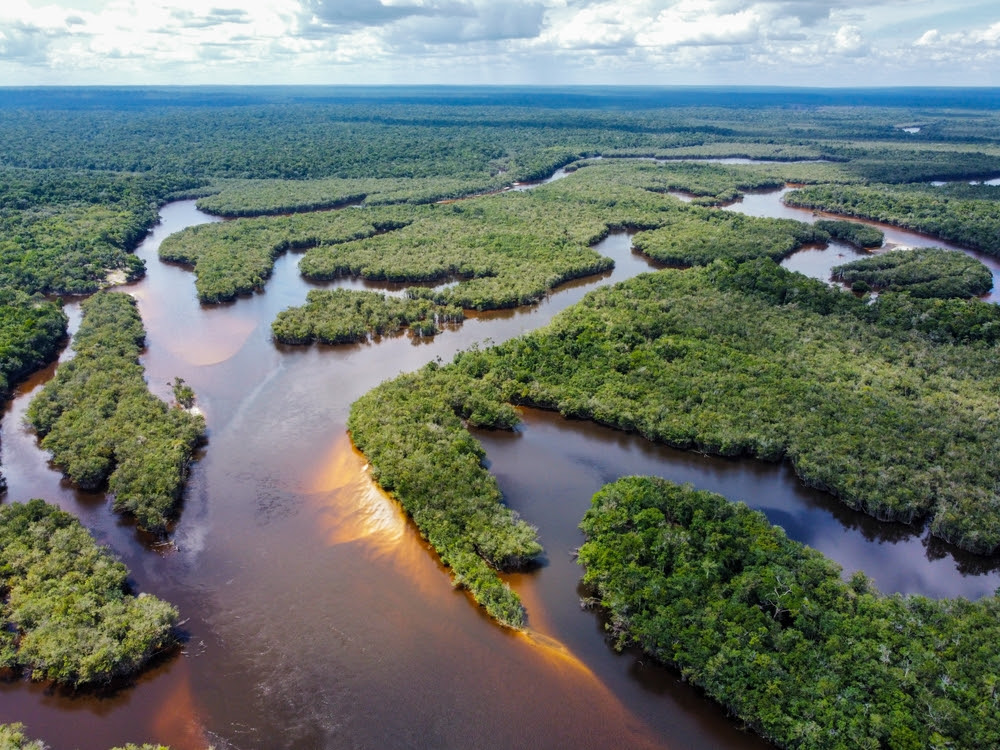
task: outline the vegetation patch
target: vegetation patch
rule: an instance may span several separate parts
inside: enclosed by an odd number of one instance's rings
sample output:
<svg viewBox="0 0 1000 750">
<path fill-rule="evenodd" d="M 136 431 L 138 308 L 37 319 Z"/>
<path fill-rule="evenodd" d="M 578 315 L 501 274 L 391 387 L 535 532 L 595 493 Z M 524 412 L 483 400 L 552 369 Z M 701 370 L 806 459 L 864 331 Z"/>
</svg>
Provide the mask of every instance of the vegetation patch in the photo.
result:
<svg viewBox="0 0 1000 750">
<path fill-rule="evenodd" d="M 452 178 L 448 177 L 406 178 L 367 178 L 308 180 L 236 180 L 221 182 L 217 193 L 200 199 L 197 204 L 198 208 L 213 214 L 230 217 L 243 217 L 315 211 L 336 208 L 363 201 L 368 206 L 402 203 L 420 204 L 460 198 L 475 194 L 497 191 L 509 184 L 510 179 L 500 175 L 490 178 Z"/>
<path fill-rule="evenodd" d="M 783 197 L 787 204 L 880 221 L 912 230 L 928 233 L 940 238 L 993 255 L 1000 255 L 1000 213 L 996 209 L 996 200 L 977 198 L 952 198 L 945 192 L 937 193 L 924 189 L 913 189 L 903 186 L 881 185 L 864 186 L 842 185 L 821 185 L 790 192 Z"/>
<path fill-rule="evenodd" d="M 495 388 L 450 369 L 442 370 L 432 363 L 415 374 L 402 376 L 377 387 L 352 404 L 348 425 L 354 444 L 365 453 L 371 465 L 373 478 L 397 499 L 453 574 L 456 585 L 466 588 L 491 616 L 509 627 L 518 628 L 524 624 L 524 611 L 518 596 L 496 575 L 498 570 L 516 570 L 532 563 L 542 552 L 534 530 L 504 504 L 496 480 L 481 463 L 486 454 L 464 425 L 506 429 L 518 422 L 514 410 L 500 400 Z"/>
<path fill-rule="evenodd" d="M 585 208 L 564 202 L 544 202 L 532 194 L 511 193 L 453 204 L 428 207 L 413 212 L 411 221 L 400 230 L 359 241 L 314 248 L 308 252 L 299 265 L 303 275 L 313 279 L 331 279 L 343 276 L 358 276 L 372 280 L 403 282 L 446 280 L 457 277 L 461 283 L 433 293 L 428 290 L 414 290 L 414 294 L 427 297 L 440 304 L 456 305 L 466 309 L 488 309 L 532 304 L 561 282 L 607 270 L 614 264 L 588 246 L 608 233 L 607 224 Z"/>
<path fill-rule="evenodd" d="M 647 163 L 639 173 L 645 180 L 644 186 L 648 189 L 660 192 L 669 191 L 681 191 L 695 196 L 694 204 L 709 206 L 719 206 L 739 200 L 746 191 L 780 189 L 788 183 L 803 184 L 852 182 L 857 179 L 846 174 L 839 165 L 830 163 L 799 163 L 794 161 L 778 164 L 728 164 L 676 161 L 668 161 L 658 163 Z M 618 167 L 628 169 L 633 167 L 627 163 Z"/>
<path fill-rule="evenodd" d="M 369 236 L 401 225 L 394 215 L 351 210 L 284 217 L 243 219 L 231 222 L 196 225 L 167 237 L 160 246 L 159 257 L 164 260 L 193 265 L 196 276 L 195 285 L 201 302 L 218 303 L 262 288 L 273 268 L 275 259 L 285 251 L 343 242 Z"/>
<path fill-rule="evenodd" d="M 34 298 L 10 289 L 2 289 L 0 293 L 0 399 L 4 398 L 16 383 L 55 357 L 66 335 L 67 318 L 57 303 L 47 302 L 41 298 Z"/>
<path fill-rule="evenodd" d="M 5 750 L 50 750 L 49 746 L 39 740 L 33 740 L 27 735 L 25 725 L 18 723 L 12 724 L 0 724 L 0 749 Z M 110 749 L 112 750 L 170 750 L 167 746 L 156 744 L 145 743 L 141 745 L 129 743 L 123 746 Z"/>
<path fill-rule="evenodd" d="M 856 222 L 837 220 L 819 220 L 812 225 L 817 229 L 826 232 L 830 237 L 852 245 L 860 249 L 881 247 L 884 240 L 884 233 L 876 227 Z"/>
<path fill-rule="evenodd" d="M 994 286 L 991 270 L 977 260 L 960 252 L 949 251 L 938 248 L 921 248 L 912 250 L 899 250 L 862 259 L 834 267 L 832 273 L 835 280 L 856 286 L 862 284 L 872 290 L 904 291 L 915 297 L 932 298 L 973 297 L 987 293 Z"/>
<path fill-rule="evenodd" d="M 272 331 L 276 340 L 289 344 L 304 344 L 316 341 L 329 344 L 336 344 L 365 341 L 372 335 L 392 335 L 407 326 L 415 336 L 432 336 L 439 332 L 439 326 L 458 323 L 465 319 L 461 307 L 437 305 L 426 299 L 397 298 L 373 292 L 337 289 L 333 290 L 310 290 L 305 306 L 291 308 L 280 313 L 272 325 Z"/>
<path fill-rule="evenodd" d="M 0 667 L 27 671 L 34 680 L 44 679 L 72 685 L 103 683 L 136 673 L 156 654 L 175 643 L 173 632 L 179 614 L 173 606 L 148 594 L 130 595 L 125 565 L 115 560 L 107 549 L 99 546 L 74 516 L 36 499 L 26 504 L 13 503 L 0 508 Z"/>
<path fill-rule="evenodd" d="M 1000 656 L 995 646 L 1000 634 L 1000 601 L 995 596 L 973 603 L 963 599 L 936 601 L 921 597 L 883 596 L 861 572 L 845 583 L 837 565 L 769 524 L 763 514 L 717 495 L 655 478 L 627 477 L 598 491 L 581 525 L 587 539 L 578 557 L 586 569 L 585 578 L 610 616 L 609 629 L 616 648 L 633 644 L 670 666 L 778 747 L 802 749 L 988 747 L 1000 746 L 1000 704 L 996 701 Z"/>
<path fill-rule="evenodd" d="M 931 533 L 971 551 L 990 554 L 1000 549 L 1000 472 L 992 458 L 1000 445 L 997 395 L 1000 391 L 996 346 L 1000 321 L 995 305 L 961 300 L 916 300 L 904 294 L 885 294 L 873 305 L 763 260 L 740 265 L 718 262 L 704 269 L 651 273 L 591 294 L 539 331 L 492 349 L 458 354 L 454 364 L 435 373 L 435 383 L 452 376 L 482 381 L 499 400 L 557 410 L 569 417 L 594 420 L 678 447 L 725 455 L 752 455 L 769 461 L 787 457 L 803 480 L 878 518 L 913 523 L 931 517 Z M 405 423 L 381 426 L 387 440 L 421 419 L 402 412 Z M 395 460 L 391 451 L 369 459 L 380 472 Z M 419 375 L 400 393 L 415 399 L 423 386 Z"/>
<path fill-rule="evenodd" d="M 139 360 L 145 334 L 135 301 L 128 295 L 103 292 L 83 302 L 83 320 L 74 341 L 75 356 L 58 368 L 56 375 L 30 403 L 26 417 L 41 437 L 41 446 L 48 451 L 67 476 L 83 488 L 99 488 L 106 482 L 116 510 L 133 514 L 141 528 L 162 533 L 180 496 L 196 446 L 204 439 L 204 419 L 179 408 L 172 408 L 148 392 Z"/>
<path fill-rule="evenodd" d="M 198 181 L 172 178 L 146 178 L 116 175 L 76 173 L 57 170 L 38 173 L 26 170 L 0 170 L 0 287 L 17 289 L 29 293 L 88 294 L 106 285 L 109 272 L 120 271 L 128 279 L 139 278 L 144 272 L 144 263 L 131 252 L 157 219 L 157 209 L 166 194 Z"/>
<path fill-rule="evenodd" d="M 739 262 L 763 257 L 778 261 L 806 244 L 826 241 L 829 235 L 802 222 L 786 219 L 761 218 L 709 209 L 693 209 L 674 214 L 663 227 L 637 234 L 633 240 L 633 247 L 661 263 L 679 266 L 705 265 L 719 259 L 729 259 Z"/>
</svg>

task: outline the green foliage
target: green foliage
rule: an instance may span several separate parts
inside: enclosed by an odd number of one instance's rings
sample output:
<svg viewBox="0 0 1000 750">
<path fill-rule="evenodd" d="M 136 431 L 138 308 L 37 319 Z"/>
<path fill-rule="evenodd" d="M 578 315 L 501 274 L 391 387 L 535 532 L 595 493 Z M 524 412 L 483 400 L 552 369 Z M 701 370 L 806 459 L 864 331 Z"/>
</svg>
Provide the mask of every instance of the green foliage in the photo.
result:
<svg viewBox="0 0 1000 750">
<path fill-rule="evenodd" d="M 703 269 L 649 274 L 591 294 L 544 329 L 485 352 L 465 354 L 434 377 L 475 378 L 496 389 L 502 401 L 533 405 L 624 429 L 673 446 L 724 455 L 752 455 L 768 460 L 788 459 L 805 482 L 831 492 L 851 506 L 881 519 L 913 522 L 931 516 L 931 533 L 977 553 L 991 553 L 1000 548 L 999 471 L 991 457 L 1000 445 L 996 406 L 1000 385 L 996 363 L 997 308 L 977 302 L 964 309 L 887 293 L 875 306 L 764 260 L 746 264 L 716 263 Z M 391 453 L 371 462 L 382 471 Z M 418 380 L 405 391 L 418 391 Z"/>
<path fill-rule="evenodd" d="M 833 279 L 847 283 L 864 282 L 874 290 L 904 291 L 915 297 L 934 298 L 970 297 L 987 293 L 993 286 L 992 272 L 979 261 L 962 253 L 935 248 L 921 248 L 912 250 L 900 250 L 862 259 L 834 267 L 832 273 Z"/>
<path fill-rule="evenodd" d="M 839 567 L 815 551 L 789 539 L 758 512 L 714 494 L 654 478 L 627 477 L 598 491 L 581 525 L 588 539 L 579 551 L 586 577 L 610 615 L 609 628 L 617 647 L 634 644 L 669 665 L 778 747 L 802 749 L 988 747 L 1000 746 L 1000 710 L 996 676 L 1000 667 L 1000 601 L 995 596 L 977 602 L 880 595 L 861 573 L 843 583 Z"/>
<path fill-rule="evenodd" d="M 183 378 L 175 377 L 172 386 L 172 390 L 176 403 L 184 408 L 190 408 L 194 405 L 195 399 L 195 391 L 188 385 L 187 385 Z"/>
<path fill-rule="evenodd" d="M 434 335 L 439 331 L 438 324 L 458 323 L 465 319 L 461 307 L 437 305 L 426 299 L 403 299 L 372 292 L 336 289 L 332 290 L 310 290 L 305 306 L 288 309 L 280 313 L 272 325 L 272 331 L 276 340 L 289 344 L 303 344 L 315 341 L 332 344 L 366 341 L 370 335 L 392 335 L 407 325 L 415 335 L 423 336 Z"/>
<path fill-rule="evenodd" d="M 928 190 L 886 185 L 860 186 L 816 186 L 790 192 L 783 199 L 790 205 L 811 208 L 880 221 L 913 230 L 928 233 L 944 239 L 994 255 L 1000 255 L 1000 213 L 996 209 L 996 200 L 951 198 L 945 193 L 936 193 Z"/>
<path fill-rule="evenodd" d="M 517 569 L 531 563 L 542 551 L 534 530 L 503 504 L 496 481 L 482 465 L 484 451 L 463 426 L 463 420 L 478 426 L 507 429 L 518 421 L 513 409 L 499 400 L 496 390 L 481 382 L 430 365 L 415 374 L 403 376 L 378 386 L 353 404 L 347 426 L 354 442 L 371 463 L 373 478 L 401 504 L 444 563 L 452 569 L 456 585 L 467 588 L 488 613 L 506 626 L 517 628 L 524 623 L 524 613 L 518 597 L 497 576 L 495 570 Z"/>
<path fill-rule="evenodd" d="M 0 398 L 4 397 L 14 384 L 56 356 L 58 349 L 66 334 L 67 319 L 58 304 L 44 301 L 40 298 L 32 298 L 12 290 L 0 290 Z"/>
<path fill-rule="evenodd" d="M 276 256 L 288 249 L 310 248 L 299 265 L 304 275 L 316 279 L 328 279 L 355 274 L 368 279 L 409 282 L 459 279 L 461 283 L 440 291 L 410 290 L 412 296 L 463 308 L 488 309 L 532 303 L 563 281 L 607 270 L 612 264 L 589 247 L 614 227 L 656 227 L 685 206 L 643 187 L 648 180 L 640 165 L 632 165 L 640 174 L 629 183 L 627 170 L 601 164 L 580 171 L 579 175 L 524 193 L 507 193 L 443 205 L 351 208 L 335 212 L 249 219 L 195 227 L 166 239 L 159 252 L 164 259 L 195 264 L 200 299 L 217 302 L 260 287 L 269 274 Z"/>
<path fill-rule="evenodd" d="M 157 207 L 169 192 L 197 183 L 191 179 L 68 172 L 64 170 L 38 173 L 24 170 L 1 170 L 0 175 L 0 285 L 19 289 L 28 293 L 88 293 L 106 285 L 111 272 L 120 272 L 126 280 L 140 277 L 144 272 L 143 263 L 130 252 L 157 219 Z"/>
<path fill-rule="evenodd" d="M 19 723 L 13 724 L 0 724 L 0 750 L 48 750 L 48 746 L 38 740 L 30 740 L 25 734 L 25 726 Z M 164 745 L 146 743 L 139 745 L 128 743 L 121 747 L 115 747 L 110 750 L 171 750 Z"/>
<path fill-rule="evenodd" d="M 994 345 L 1000 342 L 1000 306 L 975 299 L 918 299 L 907 293 L 896 293 L 889 292 L 881 294 L 870 309 L 879 325 L 902 331 L 913 330 L 925 335 L 929 340 L 940 343 L 977 343 Z"/>
<path fill-rule="evenodd" d="M 47 750 L 47 746 L 41 741 L 29 739 L 25 734 L 25 728 L 23 724 L 17 723 L 12 724 L 0 724 L 0 750 Z"/>
<path fill-rule="evenodd" d="M 835 145 L 830 149 L 838 158 L 846 160 L 844 170 L 868 182 L 879 183 L 893 183 L 924 182 L 938 180 L 958 180 L 979 177 L 991 178 L 1000 173 L 1000 155 L 991 149 L 980 150 L 971 145 L 961 144 L 951 144 L 944 148 L 904 148 L 899 146 L 875 143 Z"/>
<path fill-rule="evenodd" d="M 33 679 L 46 679 L 75 685 L 102 682 L 137 672 L 155 654 L 174 643 L 173 629 L 177 620 L 177 610 L 170 605 L 149 595 L 132 596 L 128 593 L 126 568 L 104 548 L 98 546 L 75 517 L 37 499 L 25 504 L 13 504 L 0 507 L 0 660 L 0 666 L 27 670 Z"/>
<path fill-rule="evenodd" d="M 847 175 L 839 165 L 828 163 L 799 163 L 792 161 L 779 164 L 726 164 L 672 161 L 645 165 L 646 187 L 657 192 L 680 191 L 696 196 L 694 203 L 709 206 L 717 206 L 739 200 L 745 191 L 782 188 L 787 183 L 803 184 L 852 182 L 857 180 Z M 682 149 L 686 154 L 692 150 Z M 627 170 L 632 165 L 623 165 Z"/>
<path fill-rule="evenodd" d="M 399 230 L 353 242 L 312 248 L 299 264 L 303 275 L 315 279 L 329 279 L 347 275 L 386 281 L 425 281 L 458 279 L 462 282 L 435 293 L 416 290 L 412 293 L 427 297 L 438 303 L 476 309 L 489 309 L 534 303 L 561 282 L 607 270 L 613 263 L 587 246 L 607 233 L 607 224 L 571 202 L 537 197 L 541 189 L 528 193 L 512 193 L 449 204 L 414 209 L 409 223 Z"/>
<path fill-rule="evenodd" d="M 138 359 L 144 339 L 144 332 L 134 299 L 124 294 L 100 293 L 83 302 L 84 319 L 74 340 L 75 357 L 64 364 L 28 407 L 27 419 L 41 437 L 41 446 L 52 453 L 53 459 L 74 482 L 85 488 L 97 488 L 106 482 L 116 510 L 132 513 L 141 527 L 154 532 L 163 531 L 182 490 L 192 456 L 204 433 L 204 419 L 179 409 L 171 409 L 148 391 Z"/>
<path fill-rule="evenodd" d="M 200 209 L 213 214 L 232 217 L 243 217 L 304 212 L 335 208 L 363 201 L 370 206 L 402 203 L 423 204 L 501 190 L 509 181 L 500 176 L 488 178 L 460 178 L 438 177 L 416 178 L 331 178 L 319 180 L 241 180 L 225 181 L 218 186 L 218 192 L 200 199 L 197 204 Z"/>
<path fill-rule="evenodd" d="M 730 259 L 738 262 L 759 258 L 768 258 L 779 261 L 805 244 L 824 241 L 828 236 L 802 222 L 785 219 L 760 218 L 734 213 L 692 207 L 689 211 L 677 213 L 661 228 L 636 234 L 632 242 L 636 249 L 663 263 L 680 266 L 704 265 L 719 259 Z"/>
<path fill-rule="evenodd" d="M 397 226 L 394 213 L 374 212 L 349 210 L 282 217 L 265 217 L 221 223 L 196 225 L 167 237 L 159 248 L 160 259 L 193 265 L 196 276 L 196 288 L 201 301 L 212 303 L 224 301 L 261 288 L 271 272 L 275 258 L 285 251 L 338 243 L 369 236 Z"/>
<path fill-rule="evenodd" d="M 825 232 L 833 238 L 850 244 L 862 249 L 881 246 L 884 240 L 884 233 L 876 227 L 856 222 L 837 220 L 818 220 L 813 226 L 817 229 Z"/>
</svg>

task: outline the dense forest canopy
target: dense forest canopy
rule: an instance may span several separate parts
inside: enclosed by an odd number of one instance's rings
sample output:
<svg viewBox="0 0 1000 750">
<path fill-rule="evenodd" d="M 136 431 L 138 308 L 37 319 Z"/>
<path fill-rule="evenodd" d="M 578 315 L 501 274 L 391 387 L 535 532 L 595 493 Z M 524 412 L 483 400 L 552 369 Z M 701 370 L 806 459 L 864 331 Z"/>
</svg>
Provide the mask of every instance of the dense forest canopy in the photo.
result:
<svg viewBox="0 0 1000 750">
<path fill-rule="evenodd" d="M 847 748 L 891 748 L 996 747 L 1000 741 L 1000 712 L 997 700 L 1000 599 L 992 597 L 976 602 L 881 595 L 861 572 L 844 582 L 839 567 L 813 550 L 789 539 L 759 512 L 715 494 L 653 478 L 628 477 L 598 491 L 581 525 L 588 539 L 580 550 L 586 580 L 610 615 L 608 627 L 617 647 L 635 644 L 659 660 L 677 667 L 683 676 L 779 747 L 824 750 Z"/>
<path fill-rule="evenodd" d="M 862 259 L 834 267 L 832 271 L 834 279 L 851 285 L 855 291 L 903 291 L 917 298 L 933 298 L 970 297 L 987 293 L 993 287 L 993 276 L 989 269 L 979 261 L 962 253 L 935 248 L 919 248 L 911 250 L 899 250 Z"/>
<path fill-rule="evenodd" d="M 138 359 L 146 335 L 133 297 L 104 291 L 83 302 L 83 320 L 73 342 L 75 357 L 64 363 L 29 406 L 27 419 L 41 437 L 41 446 L 52 453 L 54 462 L 79 486 L 94 489 L 107 484 L 115 509 L 133 514 L 141 527 L 157 534 L 164 531 L 181 494 L 193 454 L 205 434 L 204 418 L 179 408 L 171 408 L 148 391 Z"/>
<path fill-rule="evenodd" d="M 912 522 L 930 517 L 932 534 L 979 553 L 1000 549 L 997 474 L 990 457 L 1000 444 L 997 429 L 997 338 L 1000 319 L 996 306 L 965 300 L 917 300 L 905 294 L 885 294 L 874 305 L 763 260 L 741 264 L 718 261 L 702 269 L 650 273 L 590 294 L 543 329 L 494 348 L 460 353 L 450 366 L 432 366 L 381 385 L 353 404 L 349 425 L 354 441 L 370 460 L 374 477 L 399 499 L 446 562 L 455 567 L 450 549 L 461 543 L 478 551 L 479 517 L 502 508 L 493 489 L 477 494 L 477 506 L 467 506 L 470 491 L 429 516 L 423 508 L 444 501 L 438 487 L 492 487 L 490 474 L 477 464 L 482 451 L 456 418 L 456 414 L 474 425 L 508 429 L 516 420 L 508 404 L 531 405 L 635 432 L 669 445 L 723 455 L 789 460 L 803 480 L 878 518 Z M 445 508 L 452 539 L 435 535 Z M 465 477 L 455 485 L 448 476 Z"/>
<path fill-rule="evenodd" d="M 724 213 L 717 208 L 754 191 L 794 185 L 788 203 L 907 227 L 1000 254 L 1000 187 L 966 183 L 1000 176 L 1000 90 L 864 90 L 532 88 L 197 88 L 0 89 L 0 397 L 57 353 L 67 326 L 55 295 L 90 294 L 71 359 L 33 402 L 27 415 L 58 466 L 81 487 L 107 487 L 116 506 L 156 533 L 167 530 L 205 424 L 189 410 L 195 393 L 178 377 L 171 406 L 149 394 L 139 360 L 145 332 L 131 298 L 97 290 L 141 276 L 144 265 L 132 252 L 169 199 L 198 198 L 203 209 L 237 220 L 185 230 L 162 243 L 161 258 L 192 265 L 199 299 L 214 304 L 264 287 L 279 253 L 302 249 L 301 272 L 314 281 L 350 276 L 417 284 L 399 299 L 371 293 L 314 290 L 304 306 L 281 313 L 271 328 L 277 341 L 357 341 L 409 328 L 422 336 L 462 319 L 463 311 L 535 304 L 562 282 L 608 270 L 612 264 L 591 246 L 614 229 L 636 231 L 635 248 L 672 268 L 593 293 L 540 331 L 384 382 L 353 404 L 348 427 L 377 481 L 397 499 L 455 577 L 496 620 L 515 629 L 525 625 L 525 608 L 499 574 L 543 561 L 536 528 L 508 508 L 469 427 L 512 429 L 522 403 L 605 424 L 681 448 L 789 462 L 803 480 L 878 518 L 928 524 L 932 535 L 980 554 L 1000 551 L 999 308 L 969 297 L 992 281 L 980 263 L 943 251 L 885 254 L 836 270 L 840 278 L 879 298 L 855 296 L 779 268 L 775 263 L 806 245 L 837 238 L 865 248 L 881 244 L 881 232 L 840 221 L 805 223 Z M 602 492 L 584 523 L 590 540 L 580 553 L 619 644 L 636 643 L 680 671 L 765 736 L 786 747 L 997 745 L 996 597 L 976 603 L 881 596 L 861 575 L 845 583 L 834 565 L 787 539 L 755 515 L 716 496 L 631 479 Z M 0 508 L 0 666 L 72 684 L 90 684 L 133 672 L 172 640 L 176 609 L 149 596 L 131 596 L 124 571 L 69 515 L 34 501 Z M 0 740 L 32 746 L 20 727 L 0 726 Z M 522 193 L 514 183 L 547 179 L 558 169 L 570 176 Z"/>
<path fill-rule="evenodd" d="M 106 548 L 100 547 L 75 517 L 37 498 L 26 504 L 14 503 L 0 508 L 0 668 L 23 670 L 36 680 L 45 679 L 72 685 L 107 682 L 137 672 L 157 653 L 177 642 L 174 630 L 179 615 L 174 607 L 150 595 L 130 594 L 126 569 Z"/>
</svg>

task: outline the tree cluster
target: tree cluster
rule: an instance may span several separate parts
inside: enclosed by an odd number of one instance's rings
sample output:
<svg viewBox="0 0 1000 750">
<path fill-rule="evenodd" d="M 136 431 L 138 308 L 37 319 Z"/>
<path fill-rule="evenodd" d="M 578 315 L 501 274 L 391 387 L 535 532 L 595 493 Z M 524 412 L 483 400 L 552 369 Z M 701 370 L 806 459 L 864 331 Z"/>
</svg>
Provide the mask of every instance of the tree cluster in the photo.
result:
<svg viewBox="0 0 1000 750">
<path fill-rule="evenodd" d="M 99 546 L 74 516 L 38 499 L 22 504 L 0 505 L 0 667 L 25 671 L 35 680 L 47 680 L 74 685 L 104 683 L 136 673 L 155 655 L 175 643 L 174 629 L 178 615 L 176 608 L 146 593 L 135 596 L 129 593 L 127 569 L 105 548 Z"/>
<path fill-rule="evenodd" d="M 464 321 L 464 312 L 460 307 L 438 305 L 426 299 L 397 298 L 373 292 L 334 289 L 309 291 L 305 305 L 280 312 L 272 326 L 272 332 L 276 340 L 288 344 L 305 344 L 313 342 L 336 344 L 367 341 L 370 336 L 392 335 L 407 327 L 416 336 L 432 336 L 440 331 L 440 326 L 457 323 Z"/>
<path fill-rule="evenodd" d="M 140 527 L 153 532 L 163 532 L 181 494 L 194 453 L 204 436 L 204 419 L 178 408 L 172 408 L 148 392 L 139 360 L 145 334 L 134 300 L 128 295 L 102 291 L 83 302 L 83 320 L 74 340 L 75 357 L 63 364 L 28 407 L 27 418 L 41 439 L 41 446 L 52 453 L 53 461 L 81 488 L 99 488 L 106 484 L 116 510 L 134 515 Z"/>
<path fill-rule="evenodd" d="M 836 266 L 832 270 L 832 279 L 852 285 L 854 291 L 902 291 L 919 298 L 966 298 L 987 293 L 993 286 L 993 274 L 983 263 L 963 253 L 935 248 L 921 248 L 910 250 L 898 250 Z"/>
<path fill-rule="evenodd" d="M 452 573 L 456 585 L 466 588 L 491 616 L 509 627 L 518 628 L 524 623 L 524 610 L 517 595 L 497 576 L 496 570 L 515 570 L 530 564 L 543 552 L 534 530 L 504 504 L 496 480 L 482 464 L 484 449 L 467 431 L 465 424 L 509 430 L 518 420 L 512 408 L 500 401 L 496 392 L 484 384 L 432 364 L 415 374 L 401 376 L 371 390 L 352 405 L 348 425 L 353 442 L 368 457 L 374 480 L 397 499 Z"/>
<path fill-rule="evenodd" d="M 628 477 L 601 489 L 580 525 L 587 537 L 578 557 L 587 570 L 584 577 L 610 615 L 608 629 L 617 647 L 634 644 L 659 660 L 678 669 L 684 677 L 778 747 L 823 750 L 855 748 L 912 749 L 994 747 L 1000 745 L 1000 666 L 1000 598 L 990 597 L 974 603 L 961 599 L 935 601 L 922 597 L 883 596 L 861 572 L 844 583 L 839 566 L 770 525 L 761 513 L 717 495 L 655 478 Z"/>
<path fill-rule="evenodd" d="M 816 209 L 874 220 L 925 233 L 994 255 L 1000 255 L 1000 213 L 996 209 L 996 200 L 954 198 L 927 190 L 885 185 L 861 186 L 842 185 L 838 186 L 823 185 L 809 187 L 787 193 L 783 199 L 790 205 Z"/>
<path fill-rule="evenodd" d="M 880 247 L 884 240 L 884 233 L 876 227 L 861 223 L 843 220 L 818 220 L 813 225 L 816 229 L 827 233 L 830 237 L 852 245 L 860 249 L 875 248 Z"/>
<path fill-rule="evenodd" d="M 541 330 L 486 351 L 465 353 L 434 377 L 472 377 L 494 388 L 502 401 L 532 405 L 627 430 L 673 446 L 724 455 L 751 455 L 767 460 L 788 459 L 803 480 L 880 519 L 913 523 L 929 517 L 931 533 L 969 550 L 989 554 L 1000 549 L 998 474 L 991 457 L 1000 445 L 996 406 L 1000 385 L 996 348 L 997 308 L 980 302 L 915 300 L 907 295 L 887 294 L 874 305 L 763 260 L 740 265 L 718 262 L 701 269 L 652 273 L 592 293 Z M 370 460 L 381 471 L 391 454 Z M 421 390 L 417 379 L 406 392 Z M 383 425 L 389 435 L 399 428 Z"/>
</svg>

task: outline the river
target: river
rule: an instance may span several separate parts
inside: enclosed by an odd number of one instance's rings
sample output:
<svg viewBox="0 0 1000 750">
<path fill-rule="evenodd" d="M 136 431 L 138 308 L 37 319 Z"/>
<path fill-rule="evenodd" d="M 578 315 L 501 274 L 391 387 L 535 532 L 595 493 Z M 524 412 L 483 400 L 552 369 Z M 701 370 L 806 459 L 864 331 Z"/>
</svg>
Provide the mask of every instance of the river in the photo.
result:
<svg viewBox="0 0 1000 750">
<path fill-rule="evenodd" d="M 1000 302 L 1000 258 L 940 240 L 930 235 L 909 231 L 887 224 L 786 205 L 783 201 L 784 195 L 794 188 L 786 187 L 777 190 L 753 191 L 746 193 L 743 198 L 725 206 L 724 209 L 755 216 L 793 219 L 812 224 L 821 219 L 840 219 L 876 227 L 884 233 L 883 245 L 874 252 L 884 252 L 894 248 L 937 247 L 964 253 L 977 259 L 990 269 L 994 280 L 994 287 L 983 299 L 995 303 Z M 807 248 L 792 254 L 782 262 L 783 267 L 829 282 L 832 267 L 871 254 L 837 240 L 825 245 Z"/>
<path fill-rule="evenodd" d="M 613 234 L 596 247 L 616 262 L 615 271 L 562 286 L 536 307 L 471 315 L 460 328 L 421 342 L 402 336 L 350 347 L 281 347 L 271 342 L 269 326 L 278 311 L 302 302 L 310 287 L 297 273 L 298 254 L 279 257 L 265 291 L 218 307 L 198 304 L 190 271 L 157 260 L 158 244 L 171 232 L 212 219 L 186 201 L 164 206 L 159 224 L 138 250 L 148 269 L 145 279 L 120 289 L 137 297 L 148 334 L 144 361 L 151 390 L 167 398 L 173 377 L 182 376 L 195 390 L 209 426 L 209 443 L 193 470 L 173 545 L 154 547 L 132 525 L 111 513 L 104 494 L 77 492 L 54 471 L 20 422 L 28 401 L 55 368 L 49 368 L 22 385 L 4 414 L 2 456 L 10 502 L 40 495 L 73 512 L 130 566 L 137 587 L 177 603 L 186 621 L 184 649 L 145 673 L 134 686 L 106 695 L 74 695 L 21 681 L 0 682 L 0 722 L 20 721 L 55 749 L 103 750 L 116 743 L 152 741 L 187 748 L 484 748 L 533 747 L 766 748 L 768 744 L 741 731 L 697 691 L 635 653 L 615 654 L 602 638 L 600 615 L 579 609 L 579 571 L 570 554 L 583 540 L 576 526 L 598 486 L 624 473 L 652 473 L 725 493 L 761 508 L 790 534 L 834 556 L 848 570 L 865 569 L 884 590 L 979 597 L 1000 585 L 996 562 L 962 555 L 927 539 L 920 529 L 877 523 L 800 484 L 787 467 L 673 451 L 625 434 L 527 409 L 523 426 L 515 433 L 479 433 L 508 502 L 539 528 L 548 559 L 541 570 L 509 578 L 527 604 L 529 633 L 504 631 L 482 615 L 463 592 L 452 590 L 447 573 L 401 513 L 368 479 L 364 458 L 352 449 L 344 428 L 350 403 L 378 382 L 479 343 L 499 342 L 538 327 L 590 290 L 651 269 L 624 233 Z M 75 328 L 79 310 L 69 305 Z"/>
</svg>

